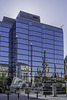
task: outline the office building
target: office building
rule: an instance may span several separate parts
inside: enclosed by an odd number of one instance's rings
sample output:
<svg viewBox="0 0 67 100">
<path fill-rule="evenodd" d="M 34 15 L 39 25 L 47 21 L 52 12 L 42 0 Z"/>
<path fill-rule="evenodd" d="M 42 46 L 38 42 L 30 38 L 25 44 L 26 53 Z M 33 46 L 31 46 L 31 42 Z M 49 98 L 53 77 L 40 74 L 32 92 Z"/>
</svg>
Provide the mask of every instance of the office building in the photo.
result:
<svg viewBox="0 0 67 100">
<path fill-rule="evenodd" d="M 2 52 L 0 58 L 0 62 L 3 63 L 5 62 L 8 63 L 9 67 L 9 72 L 14 73 L 12 74 L 16 75 L 16 67 L 18 62 L 23 63 L 28 65 L 28 77 L 29 75 L 29 67 L 31 67 L 31 77 L 34 77 L 38 67 L 39 67 L 42 72 L 45 66 L 46 59 L 47 59 L 50 70 L 50 75 L 51 77 L 54 71 L 54 68 L 55 64 L 54 64 L 56 61 L 56 72 L 58 72 L 60 77 L 62 71 L 63 74 L 64 72 L 64 55 L 63 36 L 63 32 L 62 28 L 55 27 L 50 25 L 44 24 L 40 22 L 40 18 L 39 16 L 28 13 L 22 11 L 21 10 L 16 18 L 17 19 L 13 19 L 6 17 L 3 18 L 3 21 L 0 22 L 0 45 L 1 43 L 0 50 L 1 48 L 0 52 Z M 44 60 L 44 64 L 42 64 L 43 62 Z M 4 59 L 3 57 L 4 54 Z M 33 75 L 32 73 L 33 70 Z M 3 46 L 4 44 L 4 48 Z"/>
</svg>

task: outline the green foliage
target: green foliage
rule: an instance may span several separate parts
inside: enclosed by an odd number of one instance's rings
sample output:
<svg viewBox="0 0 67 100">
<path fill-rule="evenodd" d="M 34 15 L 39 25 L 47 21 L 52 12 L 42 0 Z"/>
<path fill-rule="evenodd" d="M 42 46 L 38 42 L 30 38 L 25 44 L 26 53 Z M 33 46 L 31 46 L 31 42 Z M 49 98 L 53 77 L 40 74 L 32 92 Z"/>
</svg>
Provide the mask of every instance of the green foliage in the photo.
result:
<svg viewBox="0 0 67 100">
<path fill-rule="evenodd" d="M 4 73 L 2 71 L 2 75 L 0 75 L 0 86 L 2 86 L 6 84 L 6 78 Z"/>
<path fill-rule="evenodd" d="M 42 77 L 41 76 L 39 77 L 35 77 L 35 80 L 33 81 L 38 82 L 42 82 Z"/>
</svg>

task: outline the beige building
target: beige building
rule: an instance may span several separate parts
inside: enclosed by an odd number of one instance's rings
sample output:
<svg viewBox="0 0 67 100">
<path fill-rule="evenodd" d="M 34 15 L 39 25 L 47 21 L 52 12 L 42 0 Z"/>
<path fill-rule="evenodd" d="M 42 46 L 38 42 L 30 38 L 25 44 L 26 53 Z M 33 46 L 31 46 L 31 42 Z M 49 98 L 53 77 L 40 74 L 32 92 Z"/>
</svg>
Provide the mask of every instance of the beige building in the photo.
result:
<svg viewBox="0 0 67 100">
<path fill-rule="evenodd" d="M 6 77 L 8 76 L 8 64 L 6 64 L 0 63 L 0 76 L 1 76 L 3 72 Z"/>
<path fill-rule="evenodd" d="M 26 64 L 18 62 L 20 63 L 17 64 L 16 71 L 16 76 L 20 78 L 22 78 L 22 80 L 27 81 L 31 82 L 29 81 L 31 81 L 31 67 Z M 7 78 L 8 74 L 8 64 L 6 64 L 0 63 L 0 74 L 1 76 L 3 72 L 4 74 L 4 76 L 5 74 Z M 32 76 L 32 82 L 34 82 L 34 75 L 32 73 L 33 78 Z"/>
<path fill-rule="evenodd" d="M 31 67 L 27 65 L 29 64 L 19 63 L 21 62 L 19 62 L 17 66 L 17 71 L 16 75 L 20 78 L 23 78 L 21 79 L 27 81 L 31 82 Z M 34 75 L 32 73 L 32 82 L 34 82 Z"/>
</svg>

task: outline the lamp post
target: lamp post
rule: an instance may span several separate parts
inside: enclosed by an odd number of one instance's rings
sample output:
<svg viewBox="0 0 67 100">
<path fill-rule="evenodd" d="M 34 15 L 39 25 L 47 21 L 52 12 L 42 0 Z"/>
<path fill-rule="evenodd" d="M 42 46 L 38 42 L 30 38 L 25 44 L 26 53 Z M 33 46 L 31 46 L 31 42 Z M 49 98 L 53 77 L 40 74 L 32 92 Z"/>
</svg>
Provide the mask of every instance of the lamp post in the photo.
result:
<svg viewBox="0 0 67 100">
<path fill-rule="evenodd" d="M 56 62 L 54 62 L 54 76 L 56 82 Z"/>
<path fill-rule="evenodd" d="M 17 45 L 18 41 L 18 35 L 16 35 L 16 59 L 15 57 L 16 61 L 16 72 L 14 76 L 16 75 L 17 78 L 19 76 L 17 63 L 17 53 L 18 43 Z"/>
<path fill-rule="evenodd" d="M 32 83 L 32 42 L 31 44 L 31 85 Z"/>
<path fill-rule="evenodd" d="M 45 65 L 45 56 L 46 52 L 44 48 L 44 60 L 43 69 L 44 71 Z"/>
</svg>

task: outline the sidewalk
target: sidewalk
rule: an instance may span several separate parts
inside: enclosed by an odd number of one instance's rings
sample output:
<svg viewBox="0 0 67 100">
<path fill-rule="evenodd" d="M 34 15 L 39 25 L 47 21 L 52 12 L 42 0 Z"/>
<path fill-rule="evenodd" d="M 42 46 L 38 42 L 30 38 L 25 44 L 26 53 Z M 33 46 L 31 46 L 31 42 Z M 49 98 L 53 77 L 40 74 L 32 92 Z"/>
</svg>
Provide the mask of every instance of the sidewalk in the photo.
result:
<svg viewBox="0 0 67 100">
<path fill-rule="evenodd" d="M 52 95 L 48 95 L 45 97 L 45 95 L 38 95 L 38 99 L 36 99 L 36 100 L 67 100 L 67 98 L 66 95 L 57 95 L 57 97 L 54 97 Z M 30 94 L 30 98 L 36 98 L 36 95 L 34 94 L 34 95 L 33 94 Z M 32 99 L 29 99 L 32 100 Z M 35 100 L 35 99 L 34 100 Z"/>
<path fill-rule="evenodd" d="M 46 95 L 46 98 L 45 95 L 42 95 L 40 94 L 38 95 L 38 99 L 36 99 L 36 100 L 67 100 L 66 94 L 62 94 L 62 95 L 57 95 L 57 97 L 54 97 L 52 95 Z M 32 93 L 30 94 L 30 98 L 36 98 L 37 95 L 36 94 L 33 94 Z M 27 94 L 24 94 L 24 93 L 20 93 L 23 94 L 24 96 L 27 96 Z M 32 99 L 29 99 L 32 100 Z M 35 99 L 34 100 L 35 100 Z"/>
<path fill-rule="evenodd" d="M 50 95 L 48 96 L 47 94 L 46 99 L 44 95 L 40 95 L 39 93 L 38 99 L 36 98 L 36 94 L 30 94 L 30 98 L 28 99 L 27 95 L 25 94 L 20 94 L 19 99 L 18 99 L 18 95 L 16 94 L 12 94 L 9 96 L 9 100 L 63 100 L 67 100 L 67 99 L 66 95 L 59 95 L 56 97 L 54 97 Z M 7 100 L 7 95 L 5 94 L 0 94 L 0 100 Z"/>
</svg>

